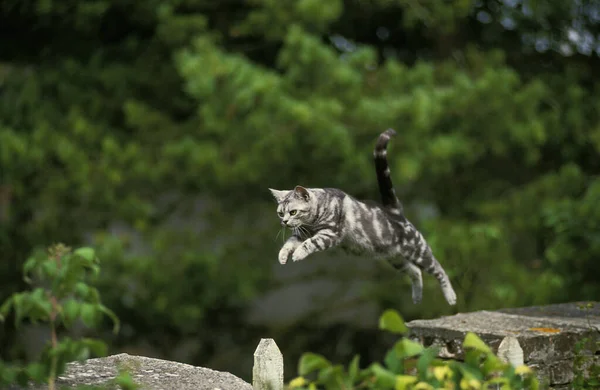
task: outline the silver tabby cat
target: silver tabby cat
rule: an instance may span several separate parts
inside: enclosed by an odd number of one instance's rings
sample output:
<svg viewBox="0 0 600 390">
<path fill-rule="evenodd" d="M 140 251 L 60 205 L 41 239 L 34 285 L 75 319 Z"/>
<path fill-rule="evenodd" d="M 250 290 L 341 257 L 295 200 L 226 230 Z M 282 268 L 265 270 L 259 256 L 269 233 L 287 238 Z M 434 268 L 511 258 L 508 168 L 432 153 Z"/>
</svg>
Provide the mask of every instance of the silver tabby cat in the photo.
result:
<svg viewBox="0 0 600 390">
<path fill-rule="evenodd" d="M 389 140 L 396 132 L 392 129 L 388 129 L 379 136 L 374 152 L 375 167 L 382 200 L 382 205 L 359 201 L 339 189 L 327 188 L 305 188 L 297 185 L 293 190 L 270 190 L 278 203 L 277 210 L 282 226 L 290 228 L 294 233 L 285 243 L 279 253 L 279 262 L 284 265 L 290 257 L 294 261 L 299 261 L 316 252 L 338 246 L 353 254 L 367 254 L 385 259 L 397 269 L 408 273 L 412 283 L 412 299 L 414 303 L 421 303 L 423 291 L 422 269 L 431 274 L 439 281 L 445 298 L 450 305 L 456 304 L 456 294 L 445 271 L 433 255 L 431 249 L 422 235 L 404 215 L 402 205 L 395 194 L 386 157 L 386 147 Z"/>
</svg>

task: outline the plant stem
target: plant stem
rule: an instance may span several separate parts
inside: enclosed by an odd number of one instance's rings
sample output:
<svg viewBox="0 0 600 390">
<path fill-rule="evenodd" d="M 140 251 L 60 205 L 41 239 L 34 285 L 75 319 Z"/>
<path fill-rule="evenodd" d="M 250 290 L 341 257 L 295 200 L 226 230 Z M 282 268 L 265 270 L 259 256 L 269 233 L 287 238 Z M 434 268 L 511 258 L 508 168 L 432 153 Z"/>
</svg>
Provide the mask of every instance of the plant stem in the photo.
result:
<svg viewBox="0 0 600 390">
<path fill-rule="evenodd" d="M 50 317 L 51 339 L 51 345 L 53 350 L 55 350 L 58 344 L 57 336 L 56 327 L 55 321 L 57 313 L 57 302 L 55 297 L 51 297 L 52 305 L 52 312 Z M 57 358 L 56 354 L 53 354 L 51 362 L 51 369 L 49 379 L 49 390 L 55 390 L 55 385 L 57 365 Z"/>
<path fill-rule="evenodd" d="M 55 390 L 55 381 L 57 365 L 57 359 L 56 355 L 52 355 L 51 366 L 51 370 L 49 380 L 49 390 Z M 57 344 L 57 338 L 55 326 L 54 322 L 50 322 L 51 330 L 51 337 L 52 349 L 56 348 Z"/>
</svg>

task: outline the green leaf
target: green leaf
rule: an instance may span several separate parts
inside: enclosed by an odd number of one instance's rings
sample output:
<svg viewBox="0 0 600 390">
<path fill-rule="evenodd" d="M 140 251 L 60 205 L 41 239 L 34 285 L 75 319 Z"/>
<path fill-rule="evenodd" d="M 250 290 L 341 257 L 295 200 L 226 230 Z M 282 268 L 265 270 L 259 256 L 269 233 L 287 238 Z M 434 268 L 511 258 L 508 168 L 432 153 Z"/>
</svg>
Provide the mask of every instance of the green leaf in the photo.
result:
<svg viewBox="0 0 600 390">
<path fill-rule="evenodd" d="M 139 387 L 135 382 L 132 377 L 130 373 L 126 371 L 119 371 L 118 377 L 114 378 L 114 383 L 119 386 L 122 390 L 134 390 L 139 388 Z"/>
<path fill-rule="evenodd" d="M 484 361 L 482 366 L 482 370 L 485 375 L 488 375 L 496 371 L 501 370 L 505 367 L 505 363 L 504 363 L 496 356 L 490 353 L 491 354 L 488 354 Z"/>
<path fill-rule="evenodd" d="M 23 266 L 24 281 L 28 283 L 31 283 L 31 279 L 29 278 L 29 274 L 37 265 L 38 261 L 36 257 L 32 256 L 33 257 L 29 257 Z"/>
<path fill-rule="evenodd" d="M 351 384 L 355 384 L 354 383 L 358 375 L 359 369 L 359 365 L 360 357 L 359 355 L 355 355 L 350 364 L 349 363 L 348 372 L 349 380 Z"/>
<path fill-rule="evenodd" d="M 120 327 L 120 323 L 119 319 L 115 313 L 113 311 L 101 304 L 96 304 L 95 306 L 97 307 L 99 311 L 109 317 L 113 323 L 113 333 L 116 334 L 119 332 Z"/>
<path fill-rule="evenodd" d="M 71 326 L 78 317 L 81 309 L 81 303 L 73 299 L 69 299 L 63 304 L 62 309 L 62 315 L 64 324 L 67 328 Z"/>
<path fill-rule="evenodd" d="M 417 378 L 413 376 L 405 375 L 397 375 L 395 384 L 394 389 L 397 390 L 405 390 L 409 389 L 409 386 L 413 384 L 417 381 Z"/>
<path fill-rule="evenodd" d="M 63 258 L 63 264 L 52 284 L 52 292 L 58 299 L 62 299 L 73 293 L 76 284 L 84 277 L 81 266 L 78 265 L 76 260 L 75 262 L 67 261 L 70 255 Z"/>
<path fill-rule="evenodd" d="M 380 329 L 389 331 L 393 333 L 402 334 L 407 333 L 408 329 L 405 324 L 401 316 L 394 310 L 388 308 L 383 314 L 380 318 L 379 323 L 379 327 Z"/>
<path fill-rule="evenodd" d="M 48 376 L 48 372 L 46 367 L 43 363 L 34 362 L 26 366 L 25 371 L 32 380 L 36 382 L 45 382 Z"/>
<path fill-rule="evenodd" d="M 474 333 L 468 332 L 464 339 L 463 346 L 464 349 L 472 349 L 488 354 L 492 353 L 491 349 Z"/>
<path fill-rule="evenodd" d="M 93 303 L 97 304 L 100 303 L 100 295 L 97 289 L 92 287 L 90 287 L 87 292 L 87 294 L 86 301 L 89 303 Z"/>
<path fill-rule="evenodd" d="M 298 370 L 299 375 L 304 376 L 314 371 L 323 369 L 331 366 L 331 363 L 321 355 L 316 354 L 308 352 L 303 354 L 300 359 Z"/>
<path fill-rule="evenodd" d="M 417 368 L 418 376 L 419 380 L 423 381 L 427 379 L 428 373 L 428 369 L 433 361 L 437 356 L 441 347 L 435 345 L 427 348 L 423 351 L 421 355 L 417 361 Z"/>
<path fill-rule="evenodd" d="M 384 359 L 384 363 L 387 368 L 391 371 L 397 374 L 404 373 L 403 361 L 399 357 L 396 350 L 392 348 L 386 354 Z"/>
<path fill-rule="evenodd" d="M 341 384 L 343 384 L 344 372 L 344 368 L 340 365 L 336 365 L 334 366 L 327 367 L 319 371 L 318 381 L 327 387 L 331 388 L 332 387 L 340 387 Z"/>
<path fill-rule="evenodd" d="M 93 276 L 93 277 L 97 277 L 99 275 L 100 271 L 100 267 L 96 264 L 90 266 L 90 270 Z"/>
<path fill-rule="evenodd" d="M 86 266 L 90 266 L 96 261 L 96 257 L 94 249 L 89 247 L 84 247 L 76 249 L 73 253 L 78 256 L 79 256 L 87 261 L 87 262 Z"/>
<path fill-rule="evenodd" d="M 476 379 L 480 381 L 484 379 L 484 376 L 482 372 L 475 367 L 470 366 L 465 364 L 461 365 L 460 366 L 460 370 L 465 378 L 470 379 Z"/>
<path fill-rule="evenodd" d="M 75 285 L 74 290 L 75 294 L 80 298 L 86 300 L 89 294 L 91 288 L 85 283 L 83 282 L 77 282 Z"/>
<path fill-rule="evenodd" d="M 31 321 L 35 323 L 39 320 L 49 321 L 53 308 L 52 303 L 46 293 L 46 290 L 42 288 L 37 288 L 32 291 L 29 297 L 30 305 L 30 309 L 27 314 Z"/>
<path fill-rule="evenodd" d="M 93 328 L 96 324 L 98 319 L 99 311 L 96 305 L 86 303 L 82 303 L 80 306 L 80 315 L 81 319 L 87 327 Z"/>
<path fill-rule="evenodd" d="M 373 363 L 370 367 L 370 369 L 373 373 L 375 377 L 375 382 L 379 388 L 394 388 L 396 381 L 396 375 L 392 372 L 388 370 L 383 367 L 378 363 Z"/>
<path fill-rule="evenodd" d="M 399 357 L 402 358 L 415 356 L 421 353 L 425 348 L 421 344 L 407 338 L 403 338 L 396 343 L 394 347 Z"/>
<path fill-rule="evenodd" d="M 58 272 L 58 265 L 56 261 L 50 259 L 44 262 L 43 262 L 41 267 L 43 271 L 44 276 L 49 279 L 51 280 L 55 278 Z"/>
<path fill-rule="evenodd" d="M 8 387 L 8 385 L 12 385 L 16 383 L 18 374 L 19 368 L 9 364 L 6 364 L 0 360 L 0 388 Z"/>
</svg>

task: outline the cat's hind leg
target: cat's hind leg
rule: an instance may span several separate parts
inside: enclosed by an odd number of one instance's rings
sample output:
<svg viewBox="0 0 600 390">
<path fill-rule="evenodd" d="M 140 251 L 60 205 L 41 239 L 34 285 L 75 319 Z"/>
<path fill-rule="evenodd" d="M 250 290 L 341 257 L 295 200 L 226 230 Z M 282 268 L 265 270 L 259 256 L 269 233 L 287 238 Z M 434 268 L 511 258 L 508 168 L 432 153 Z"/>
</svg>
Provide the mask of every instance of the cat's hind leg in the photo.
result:
<svg viewBox="0 0 600 390">
<path fill-rule="evenodd" d="M 418 304 L 421 303 L 423 294 L 423 286 L 422 273 L 420 268 L 413 264 L 404 260 L 403 262 L 398 264 L 392 263 L 393 267 L 402 272 L 406 272 L 409 276 L 411 280 L 412 288 L 412 299 L 414 304 Z"/>
<path fill-rule="evenodd" d="M 448 276 L 445 271 L 442 267 L 440 263 L 432 256 L 431 261 L 427 266 L 423 268 L 426 272 L 434 276 L 438 281 L 442 289 L 443 294 L 447 302 L 451 305 L 455 305 L 456 303 L 457 297 Z"/>
</svg>

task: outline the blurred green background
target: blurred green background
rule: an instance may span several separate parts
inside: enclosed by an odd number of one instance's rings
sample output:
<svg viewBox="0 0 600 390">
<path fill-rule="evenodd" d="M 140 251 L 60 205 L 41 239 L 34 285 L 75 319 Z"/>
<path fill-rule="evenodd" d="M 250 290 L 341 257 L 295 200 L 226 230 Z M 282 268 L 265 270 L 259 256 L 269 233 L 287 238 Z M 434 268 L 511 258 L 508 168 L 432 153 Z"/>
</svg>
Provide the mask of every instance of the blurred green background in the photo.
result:
<svg viewBox="0 0 600 390">
<path fill-rule="evenodd" d="M 119 336 L 111 336 L 108 322 L 103 336 L 112 351 L 165 358 L 231 372 L 250 380 L 253 351 L 261 337 L 274 337 L 286 358 L 287 376 L 293 375 L 298 355 L 310 349 L 340 363 L 360 352 L 364 362 L 380 357 L 389 344 L 375 329 L 378 316 L 384 308 L 397 308 L 406 319 L 429 318 L 465 311 L 600 298 L 600 82 L 600 5 L 596 1 L 507 0 L 87 0 L 3 0 L 0 11 L 0 301 L 25 287 L 20 270 L 25 258 L 55 242 L 96 247 L 103 265 L 99 287 L 104 301 L 124 322 Z M 427 276 L 423 304 L 412 305 L 408 277 L 375 260 L 353 258 L 334 252 L 315 255 L 298 264 L 278 265 L 277 254 L 282 242 L 275 205 L 267 188 L 289 189 L 296 185 L 338 187 L 360 198 L 379 199 L 371 155 L 376 136 L 390 126 L 399 131 L 389 150 L 392 178 L 410 219 L 422 230 L 453 281 L 459 297 L 457 308 L 448 307 L 434 278 Z M 14 330 L 10 322 L 0 327 L 0 358 L 8 360 L 31 358 L 46 339 L 36 326 Z"/>
</svg>

